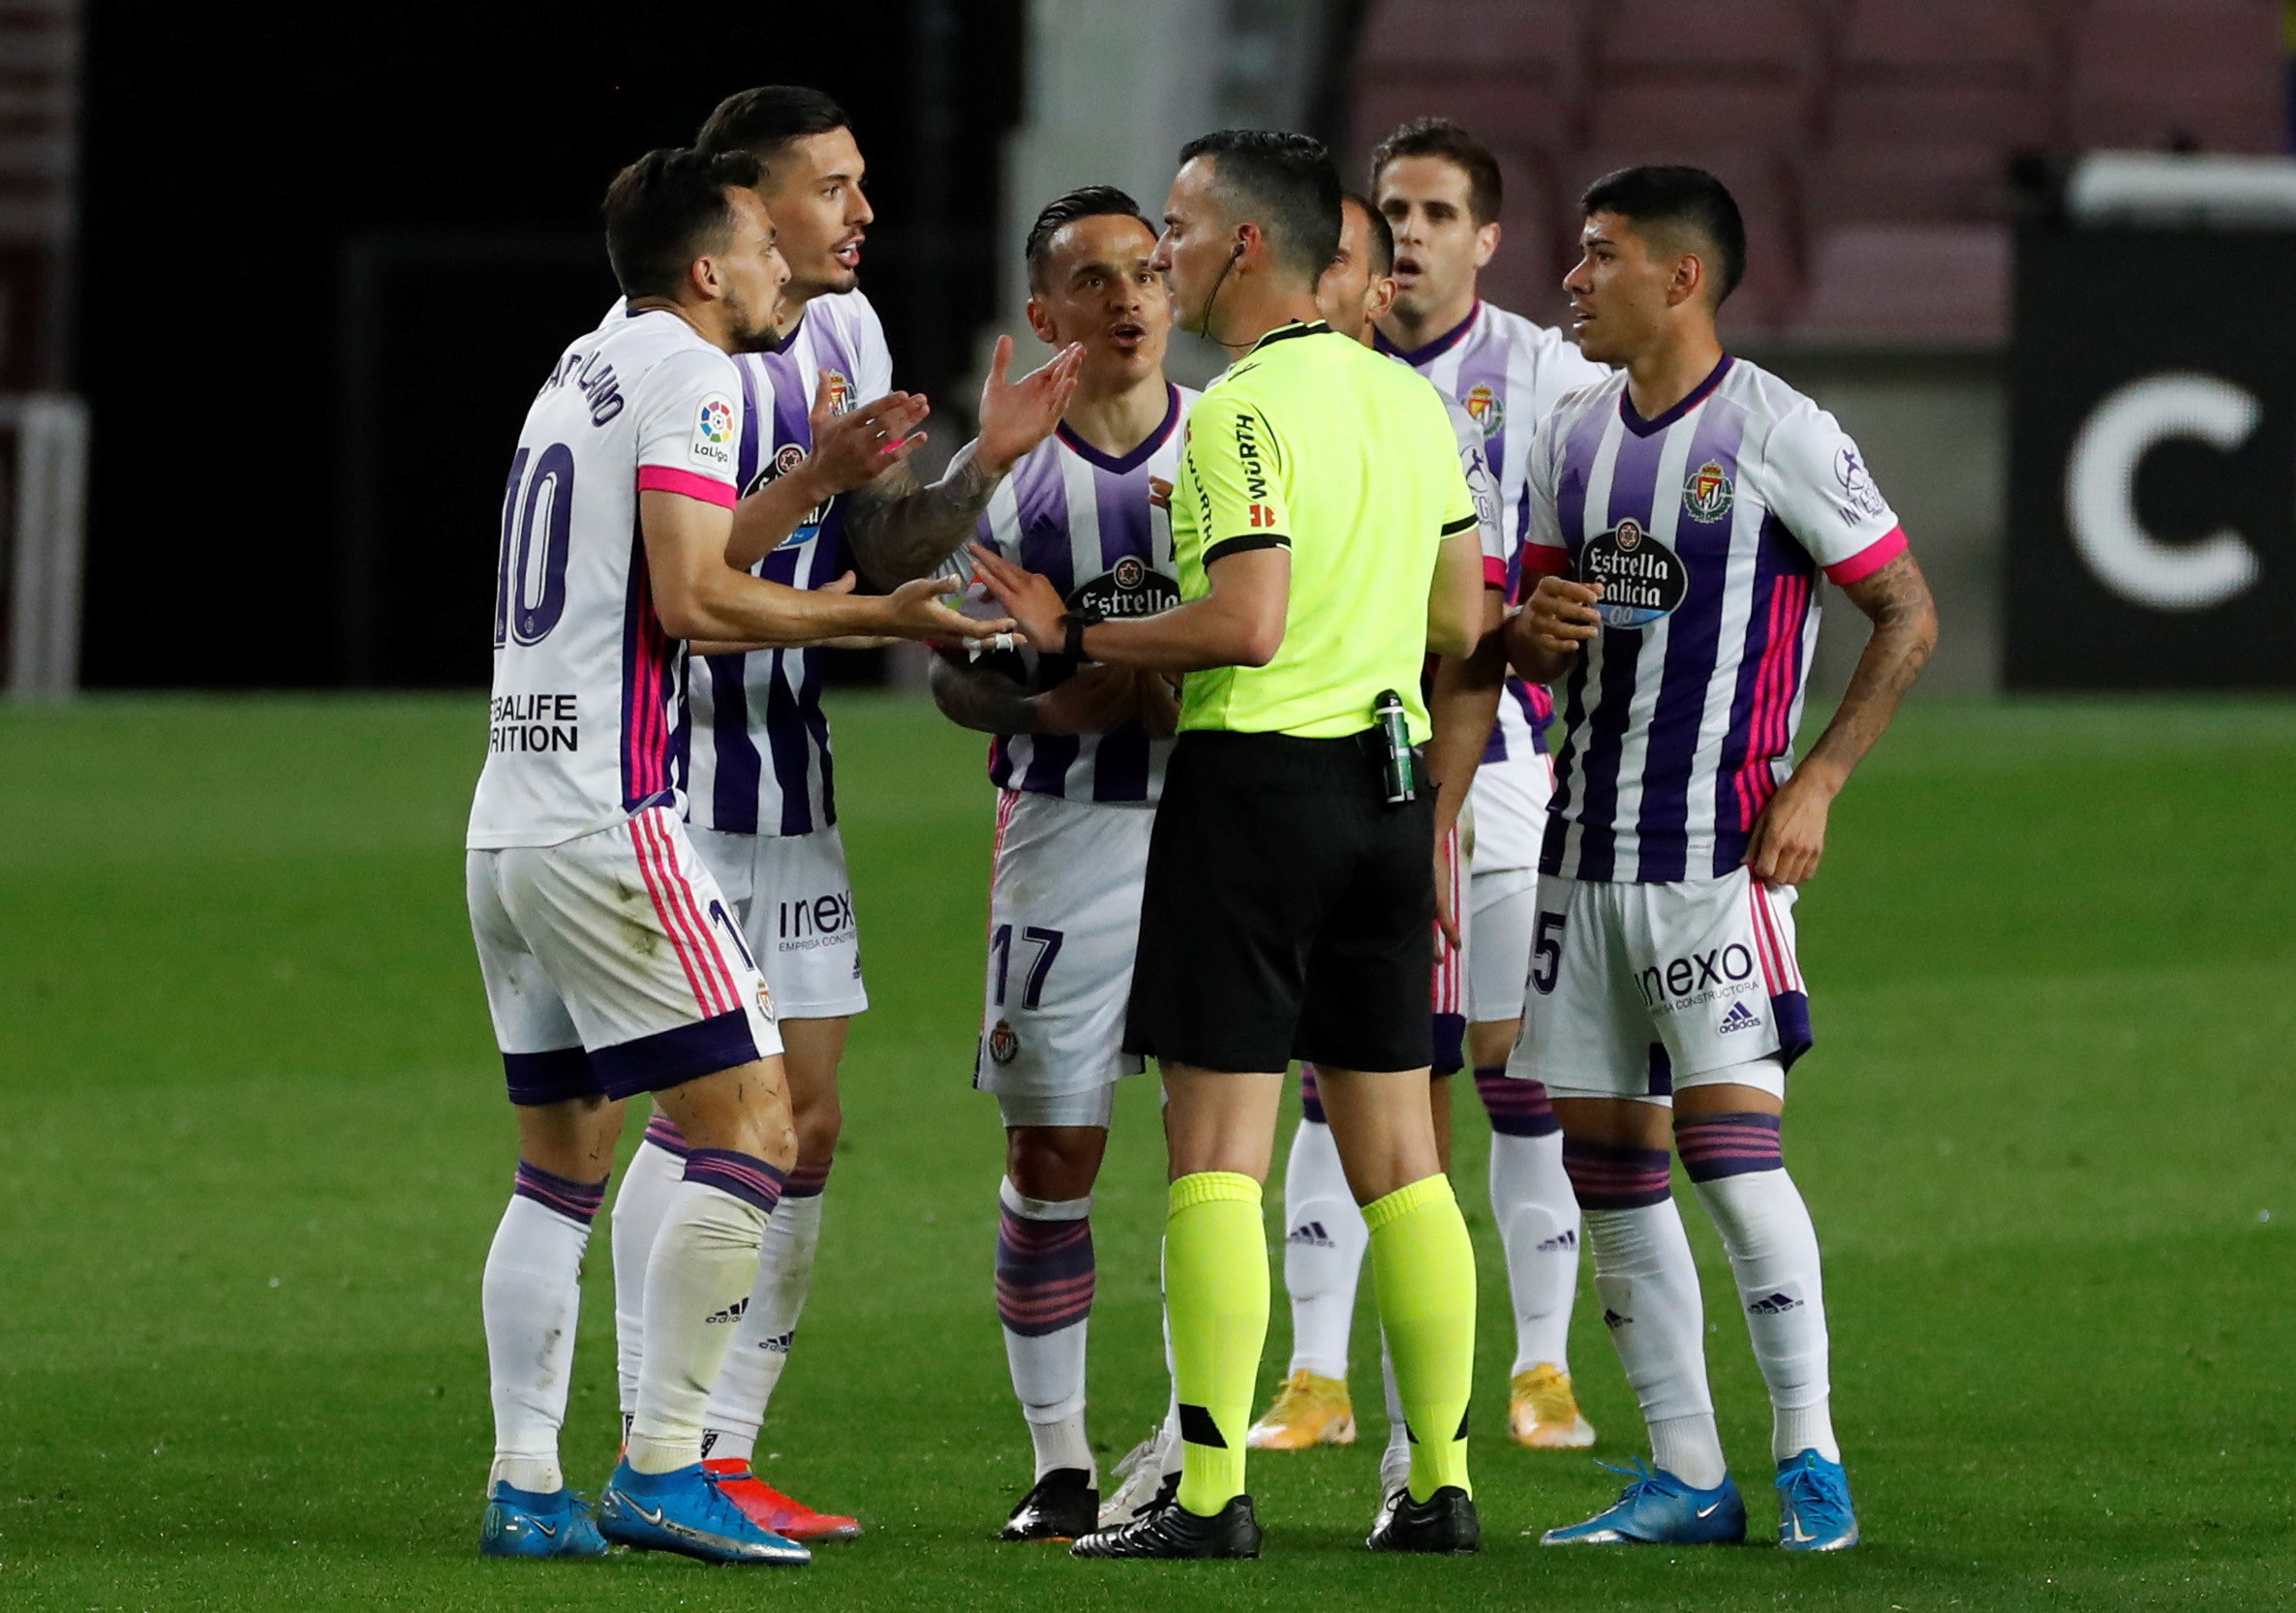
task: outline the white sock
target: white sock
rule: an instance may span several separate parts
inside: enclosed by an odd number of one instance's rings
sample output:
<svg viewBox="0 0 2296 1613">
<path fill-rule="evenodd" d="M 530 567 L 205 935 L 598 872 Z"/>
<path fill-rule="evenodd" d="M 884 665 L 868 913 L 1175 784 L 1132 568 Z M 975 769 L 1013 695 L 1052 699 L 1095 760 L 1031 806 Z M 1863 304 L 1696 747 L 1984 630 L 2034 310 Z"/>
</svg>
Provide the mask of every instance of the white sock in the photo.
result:
<svg viewBox="0 0 2296 1613">
<path fill-rule="evenodd" d="M 705 1411 L 708 1456 L 750 1460 L 774 1390 L 786 1365 L 793 1335 L 810 1292 L 822 1226 L 823 1194 L 784 1195 L 768 1222 L 759 1250 L 753 1283 Z"/>
<path fill-rule="evenodd" d="M 636 1406 L 628 1441 L 628 1460 L 637 1473 L 661 1474 L 700 1461 L 704 1407 L 732 1336 L 734 1315 L 754 1275 L 759 1245 L 768 1218 L 767 1211 L 705 1181 L 684 1180 L 675 1188 L 648 1266 L 643 1311 L 645 1346 Z"/>
<path fill-rule="evenodd" d="M 643 1350 L 643 1303 L 646 1268 L 657 1237 L 683 1171 L 683 1158 L 647 1141 L 634 1152 L 615 1197 L 610 1213 L 620 1411 L 626 1422 L 634 1414 Z"/>
<path fill-rule="evenodd" d="M 1381 1355 L 1384 1397 L 1389 1431 L 1380 1465 L 1380 1488 L 1383 1496 L 1407 1483 L 1411 1460 L 1408 1424 L 1401 1403 L 1392 1358 L 1383 1330 L 1381 1340 Z"/>
<path fill-rule="evenodd" d="M 1518 1375 L 1544 1363 L 1568 1372 L 1567 1344 L 1579 1261 L 1580 1217 L 1577 1202 L 1562 1164 L 1562 1134 L 1528 1137 L 1492 1133 L 1488 1181 L 1490 1202 L 1506 1258 L 1515 1321 L 1516 1352 L 1512 1372 Z"/>
<path fill-rule="evenodd" d="M 1159 1438 L 1158 1458 L 1161 1476 L 1175 1476 L 1182 1470 L 1183 1445 L 1179 1431 L 1179 1402 L 1177 1385 L 1177 1367 L 1173 1348 L 1168 1308 L 1162 1310 L 1162 1333 L 1168 1383 L 1171 1386 L 1167 1414 Z M 1160 1306 L 1161 1302 L 1161 1256 L 1160 1252 Z"/>
<path fill-rule="evenodd" d="M 1026 1197 L 1007 1177 L 999 1186 L 1000 1215 L 995 1265 L 995 1294 L 1013 1387 L 1030 1430 L 1038 1478 L 1056 1469 L 1095 1471 L 1085 1429 L 1087 1330 L 1096 1276 L 1089 1220 L 1092 1197 L 1049 1202 Z"/>
<path fill-rule="evenodd" d="M 1723 1176 L 1693 1184 L 1720 1233 L 1729 1255 L 1754 1350 L 1773 1404 L 1773 1458 L 1782 1461 L 1813 1447 L 1828 1461 L 1839 1461 L 1839 1448 L 1830 1420 L 1828 1348 L 1818 1240 L 1805 1202 L 1786 1170 L 1774 1169 Z"/>
<path fill-rule="evenodd" d="M 559 1213 L 522 1193 L 511 1196 L 489 1250 L 482 1281 L 482 1303 L 495 1427 L 495 1454 L 488 1483 L 503 1481 L 522 1490 L 550 1493 L 565 1487 L 557 1445 L 566 1411 L 579 1307 L 579 1273 L 590 1232 L 589 1223 Z"/>
<path fill-rule="evenodd" d="M 1728 1473 L 1714 1428 L 1703 1356 L 1703 1310 L 1695 1263 L 1679 1213 L 1671 1198 L 1654 1204 L 1623 1209 L 1588 1209 L 1583 1218 L 1595 1261 L 1595 1285 L 1620 1361 L 1653 1434 L 1655 1462 L 1695 1487 L 1711 1488 Z M 1658 1455 L 1659 1424 L 1667 1424 L 1667 1454 Z"/>
<path fill-rule="evenodd" d="M 1292 1142 L 1284 1184 L 1286 1235 L 1284 1274 L 1294 1332 L 1290 1370 L 1305 1370 L 1344 1382 L 1348 1376 L 1350 1339 L 1358 1283 L 1369 1234 L 1347 1181 L 1329 1124 L 1302 1119 Z"/>
</svg>

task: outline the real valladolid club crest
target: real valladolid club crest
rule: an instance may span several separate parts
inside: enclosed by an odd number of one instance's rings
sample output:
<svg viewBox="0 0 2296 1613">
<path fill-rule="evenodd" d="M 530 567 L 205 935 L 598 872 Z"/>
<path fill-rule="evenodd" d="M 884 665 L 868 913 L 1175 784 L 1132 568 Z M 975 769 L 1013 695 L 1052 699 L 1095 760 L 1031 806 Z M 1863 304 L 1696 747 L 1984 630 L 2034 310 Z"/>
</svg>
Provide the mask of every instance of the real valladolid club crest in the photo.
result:
<svg viewBox="0 0 2296 1613">
<path fill-rule="evenodd" d="M 1684 508 L 1692 519 L 1702 522 L 1715 522 L 1728 512 L 1734 501 L 1734 484 L 1718 461 L 1708 460 L 1695 471 L 1686 481 L 1683 497 Z"/>
<path fill-rule="evenodd" d="M 1471 416 L 1480 426 L 1485 438 L 1493 437 L 1503 428 L 1505 413 L 1504 405 L 1490 385 L 1479 383 L 1471 389 L 1463 401 L 1463 406 Z"/>
<path fill-rule="evenodd" d="M 852 383 L 844 374 L 836 370 L 827 370 L 824 375 L 823 380 L 826 390 L 826 402 L 831 414 L 843 414 L 855 406 Z"/>
<path fill-rule="evenodd" d="M 999 1066 L 1009 1065 L 1020 1051 L 1019 1038 L 1008 1020 L 998 1020 L 988 1037 L 988 1051 L 993 1062 Z"/>
</svg>

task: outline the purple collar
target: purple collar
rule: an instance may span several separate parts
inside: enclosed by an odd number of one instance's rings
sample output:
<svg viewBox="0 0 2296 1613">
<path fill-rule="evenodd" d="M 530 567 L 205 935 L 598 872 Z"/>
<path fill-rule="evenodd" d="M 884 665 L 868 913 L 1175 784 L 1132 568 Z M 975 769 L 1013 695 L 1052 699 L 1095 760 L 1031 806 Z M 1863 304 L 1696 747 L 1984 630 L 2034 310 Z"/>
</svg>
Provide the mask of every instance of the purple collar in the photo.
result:
<svg viewBox="0 0 2296 1613">
<path fill-rule="evenodd" d="M 1167 381 L 1168 408 L 1162 421 L 1146 439 L 1123 456 L 1111 456 L 1071 432 L 1064 421 L 1055 428 L 1060 441 L 1073 452 L 1096 468 L 1113 474 L 1122 474 L 1138 468 L 1167 441 L 1180 417 L 1180 402 L 1179 388 Z"/>
<path fill-rule="evenodd" d="M 1406 350 L 1395 346 L 1383 333 L 1373 332 L 1377 350 L 1397 358 L 1416 369 L 1459 343 L 1475 324 L 1484 307 L 1479 298 L 1473 305 L 1468 316 L 1455 327 L 1416 350 Z"/>
<path fill-rule="evenodd" d="M 1719 384 L 1735 360 L 1726 352 L 1713 370 L 1683 398 L 1654 419 L 1644 420 L 1634 406 L 1628 388 L 1622 385 L 1620 401 L 1621 419 L 1628 430 L 1638 437 L 1646 437 L 1665 430 L 1677 422 L 1706 398 Z"/>
</svg>

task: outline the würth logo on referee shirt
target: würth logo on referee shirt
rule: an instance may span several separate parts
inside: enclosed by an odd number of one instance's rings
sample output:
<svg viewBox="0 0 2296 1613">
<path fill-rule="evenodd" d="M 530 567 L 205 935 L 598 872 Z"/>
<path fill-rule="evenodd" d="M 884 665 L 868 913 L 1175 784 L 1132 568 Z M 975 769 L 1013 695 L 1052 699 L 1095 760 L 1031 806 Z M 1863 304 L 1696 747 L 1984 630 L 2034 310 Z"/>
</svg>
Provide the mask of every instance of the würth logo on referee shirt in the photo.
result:
<svg viewBox="0 0 2296 1613">
<path fill-rule="evenodd" d="M 1269 490 L 1256 430 L 1256 419 L 1248 411 L 1238 411 L 1235 415 L 1235 435 L 1238 457 L 1242 470 L 1247 499 L 1253 503 L 1254 526 L 1261 524 L 1256 518 L 1260 511 L 1260 502 L 1267 499 Z"/>
</svg>

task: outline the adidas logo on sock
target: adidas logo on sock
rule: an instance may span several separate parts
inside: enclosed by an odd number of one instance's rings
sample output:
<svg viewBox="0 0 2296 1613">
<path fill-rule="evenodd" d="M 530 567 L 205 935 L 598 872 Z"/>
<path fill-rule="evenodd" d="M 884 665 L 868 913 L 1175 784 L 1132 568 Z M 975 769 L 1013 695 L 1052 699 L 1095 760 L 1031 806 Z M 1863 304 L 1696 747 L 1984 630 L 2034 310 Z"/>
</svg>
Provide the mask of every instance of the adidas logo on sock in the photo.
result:
<svg viewBox="0 0 2296 1613">
<path fill-rule="evenodd" d="M 1750 1314 L 1766 1315 L 1782 1314 L 1801 1306 L 1804 1302 L 1798 1298 L 1780 1292 L 1749 1303 L 1746 1308 Z"/>
<path fill-rule="evenodd" d="M 1557 1235 L 1540 1241 L 1535 1247 L 1540 1252 L 1552 1252 L 1575 1251 L 1577 1246 L 1577 1236 L 1575 1231 L 1567 1230 Z"/>
<path fill-rule="evenodd" d="M 758 1348 L 771 1353 L 786 1354 L 790 1348 L 793 1337 L 793 1329 L 777 1336 L 759 1341 Z"/>
<path fill-rule="evenodd" d="M 1615 1330 L 1632 1323 L 1632 1318 L 1621 1314 L 1612 1309 L 1606 1308 L 1603 1317 L 1604 1322 L 1608 1328 Z"/>
<path fill-rule="evenodd" d="M 749 1296 L 746 1295 L 731 1305 L 706 1318 L 706 1324 L 722 1324 L 738 1323 L 746 1311 Z"/>
<path fill-rule="evenodd" d="M 1335 1247 L 1335 1242 L 1330 1237 L 1324 1225 L 1319 1221 L 1309 1221 L 1293 1230 L 1287 1236 L 1287 1242 L 1304 1244 L 1308 1246 L 1330 1248 Z"/>
<path fill-rule="evenodd" d="M 1760 1016 L 1754 1013 L 1742 998 L 1732 1006 L 1720 1022 L 1719 1031 L 1724 1034 L 1750 1028 L 1758 1028 L 1762 1022 Z"/>
</svg>

